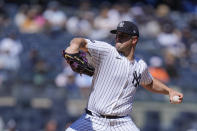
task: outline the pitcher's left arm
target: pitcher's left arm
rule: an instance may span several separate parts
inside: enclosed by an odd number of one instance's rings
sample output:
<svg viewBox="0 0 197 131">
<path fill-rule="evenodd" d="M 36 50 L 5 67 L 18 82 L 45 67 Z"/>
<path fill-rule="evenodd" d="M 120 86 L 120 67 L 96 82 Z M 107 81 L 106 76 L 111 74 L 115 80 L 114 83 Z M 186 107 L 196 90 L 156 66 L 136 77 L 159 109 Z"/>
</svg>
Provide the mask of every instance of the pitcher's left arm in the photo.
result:
<svg viewBox="0 0 197 131">
<path fill-rule="evenodd" d="M 152 82 L 150 84 L 146 85 L 141 85 L 141 86 L 150 91 L 156 93 L 162 94 L 169 95 L 170 102 L 172 103 L 174 95 L 175 96 L 179 96 L 179 100 L 178 100 L 177 104 L 180 104 L 182 102 L 183 98 L 183 94 L 179 92 L 174 90 L 174 89 L 168 87 L 164 84 L 158 80 L 154 78 L 153 78 Z"/>
</svg>

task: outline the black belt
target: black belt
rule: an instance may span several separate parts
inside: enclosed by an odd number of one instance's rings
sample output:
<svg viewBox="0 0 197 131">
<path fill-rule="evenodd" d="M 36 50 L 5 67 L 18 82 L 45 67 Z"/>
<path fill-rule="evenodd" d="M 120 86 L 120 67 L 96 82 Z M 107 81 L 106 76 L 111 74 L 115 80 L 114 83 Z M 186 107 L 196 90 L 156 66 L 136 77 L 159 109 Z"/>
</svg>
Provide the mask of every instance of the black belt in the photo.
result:
<svg viewBox="0 0 197 131">
<path fill-rule="evenodd" d="M 103 118 L 112 119 L 116 119 L 126 117 L 124 116 L 112 116 L 99 114 L 99 116 L 101 116 Z M 85 112 L 88 114 L 93 116 L 93 114 L 90 110 L 86 109 L 85 108 Z"/>
</svg>

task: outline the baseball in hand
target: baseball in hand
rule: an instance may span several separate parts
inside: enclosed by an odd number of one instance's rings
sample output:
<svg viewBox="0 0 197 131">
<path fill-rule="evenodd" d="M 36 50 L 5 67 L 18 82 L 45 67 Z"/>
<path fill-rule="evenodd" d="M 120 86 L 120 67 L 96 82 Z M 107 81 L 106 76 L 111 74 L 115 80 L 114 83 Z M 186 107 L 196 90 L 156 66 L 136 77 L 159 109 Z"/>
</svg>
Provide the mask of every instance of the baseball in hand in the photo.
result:
<svg viewBox="0 0 197 131">
<path fill-rule="evenodd" d="M 179 96 L 173 96 L 172 101 L 172 103 L 178 103 L 179 101 Z"/>
</svg>

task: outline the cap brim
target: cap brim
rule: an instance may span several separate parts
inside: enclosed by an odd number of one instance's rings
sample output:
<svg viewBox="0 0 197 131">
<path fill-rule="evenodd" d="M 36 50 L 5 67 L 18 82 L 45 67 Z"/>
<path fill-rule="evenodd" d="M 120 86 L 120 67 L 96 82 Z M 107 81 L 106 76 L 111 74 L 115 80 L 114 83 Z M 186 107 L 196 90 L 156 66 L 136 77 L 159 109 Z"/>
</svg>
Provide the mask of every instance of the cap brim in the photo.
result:
<svg viewBox="0 0 197 131">
<path fill-rule="evenodd" d="M 111 30 L 110 33 L 115 34 L 117 33 L 117 30 Z"/>
</svg>

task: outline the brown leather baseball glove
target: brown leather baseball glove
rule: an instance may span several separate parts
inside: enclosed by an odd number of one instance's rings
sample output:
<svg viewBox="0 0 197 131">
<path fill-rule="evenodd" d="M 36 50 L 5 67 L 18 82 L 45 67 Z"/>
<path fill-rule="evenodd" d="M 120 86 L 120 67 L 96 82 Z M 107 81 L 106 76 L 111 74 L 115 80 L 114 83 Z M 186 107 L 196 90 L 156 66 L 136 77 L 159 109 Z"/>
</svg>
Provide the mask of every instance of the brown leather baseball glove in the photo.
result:
<svg viewBox="0 0 197 131">
<path fill-rule="evenodd" d="M 65 59 L 66 59 L 67 63 L 71 66 L 72 70 L 76 72 L 81 74 L 85 74 L 89 76 L 93 76 L 95 69 L 94 67 L 89 64 L 87 59 L 86 57 L 86 53 L 82 51 L 79 51 L 79 53 L 71 54 L 66 53 L 64 49 L 62 53 L 62 54 Z"/>
</svg>

